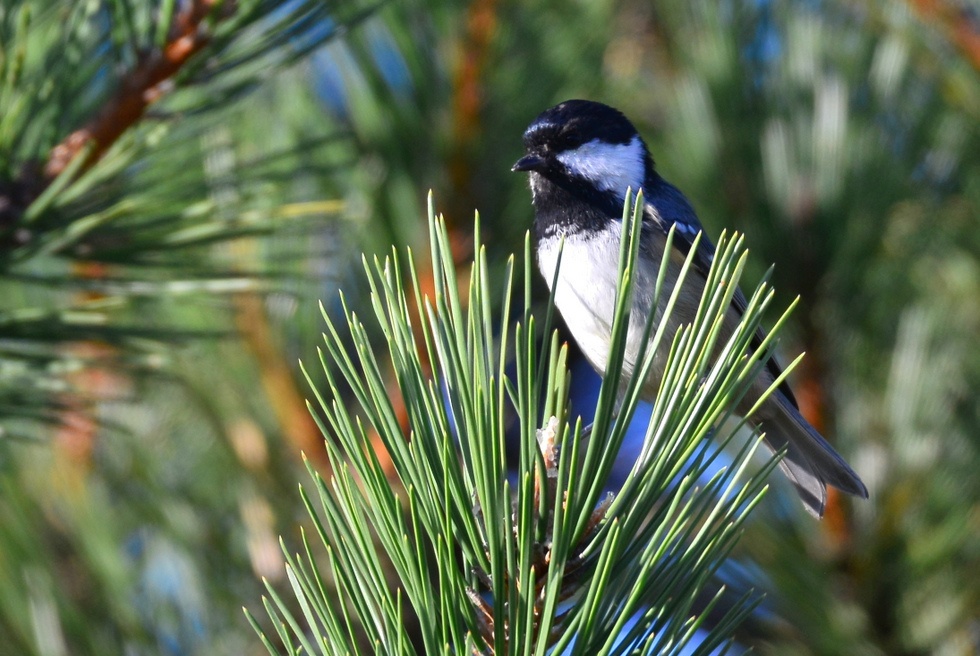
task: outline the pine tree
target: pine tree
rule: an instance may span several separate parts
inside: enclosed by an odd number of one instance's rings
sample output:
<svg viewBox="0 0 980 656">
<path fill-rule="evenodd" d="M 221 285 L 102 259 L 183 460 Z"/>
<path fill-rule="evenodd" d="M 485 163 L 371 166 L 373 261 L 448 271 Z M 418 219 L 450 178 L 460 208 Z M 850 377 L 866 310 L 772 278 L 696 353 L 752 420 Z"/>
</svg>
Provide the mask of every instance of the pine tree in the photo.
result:
<svg viewBox="0 0 980 656">
<path fill-rule="evenodd" d="M 711 235 L 738 228 L 750 250 L 748 280 L 774 262 L 775 307 L 798 293 L 802 299 L 782 330 L 782 352 L 808 352 L 792 383 L 809 417 L 862 474 L 873 494 L 866 504 L 837 499 L 819 525 L 800 514 L 778 481 L 743 523 L 744 535 L 714 574 L 707 599 L 725 583 L 727 592 L 705 613 L 702 597 L 691 611 L 726 634 L 745 594 L 767 594 L 738 630 L 738 644 L 766 653 L 953 654 L 978 652 L 977 454 L 980 325 L 978 252 L 980 68 L 976 11 L 960 0 L 696 2 L 609 2 L 459 3 L 187 0 L 58 2 L 6 0 L 0 11 L 0 653 L 239 653 L 260 650 L 238 607 L 257 609 L 264 575 L 294 618 L 306 617 L 285 581 L 279 533 L 290 555 L 317 526 L 294 493 L 301 450 L 327 486 L 343 454 L 323 447 L 321 431 L 303 403 L 310 390 L 293 361 L 311 362 L 321 330 L 315 298 L 339 330 L 348 325 L 334 289 L 341 287 L 362 319 L 373 310 L 357 257 L 426 243 L 424 191 L 436 189 L 459 279 L 469 284 L 472 210 L 481 209 L 493 330 L 510 323 L 499 302 L 508 253 L 520 252 L 531 213 L 526 186 L 509 173 L 524 126 L 540 110 L 568 97 L 596 98 L 623 109 L 642 130 L 662 172 L 691 197 Z M 444 258 L 430 271 L 419 258 L 419 298 L 433 295 Z M 367 435 L 388 477 L 398 470 L 378 430 Z M 310 366 L 312 389 L 328 392 L 327 376 Z M 543 292 L 531 282 L 535 316 L 542 316 Z M 409 429 L 410 408 L 395 407 L 401 432 Z M 588 375 L 573 368 L 572 385 L 589 388 Z M 356 402 L 351 386 L 338 380 L 340 399 Z M 383 338 L 369 334 L 376 353 L 387 352 Z M 381 374 L 393 390 L 397 367 Z"/>
</svg>

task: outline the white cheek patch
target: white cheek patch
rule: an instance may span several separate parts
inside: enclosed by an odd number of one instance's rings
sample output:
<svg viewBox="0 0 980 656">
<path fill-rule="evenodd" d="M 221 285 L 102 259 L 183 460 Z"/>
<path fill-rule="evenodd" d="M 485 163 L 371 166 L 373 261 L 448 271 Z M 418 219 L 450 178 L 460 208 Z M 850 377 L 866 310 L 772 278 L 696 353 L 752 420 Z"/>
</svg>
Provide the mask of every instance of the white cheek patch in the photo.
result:
<svg viewBox="0 0 980 656">
<path fill-rule="evenodd" d="M 565 165 L 571 173 L 591 182 L 600 190 L 613 192 L 624 198 L 627 187 L 636 192 L 643 185 L 645 174 L 644 148 L 639 136 L 635 136 L 628 144 L 612 144 L 596 139 L 584 144 L 573 150 L 566 151 L 557 155 L 557 159 Z"/>
</svg>

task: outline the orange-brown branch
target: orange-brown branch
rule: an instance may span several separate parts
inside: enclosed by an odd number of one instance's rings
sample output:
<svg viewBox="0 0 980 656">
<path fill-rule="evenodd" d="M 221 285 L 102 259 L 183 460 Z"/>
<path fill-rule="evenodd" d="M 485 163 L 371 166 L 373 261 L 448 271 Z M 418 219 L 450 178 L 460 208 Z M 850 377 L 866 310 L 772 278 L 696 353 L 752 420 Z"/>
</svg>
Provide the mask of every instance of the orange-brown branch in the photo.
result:
<svg viewBox="0 0 980 656">
<path fill-rule="evenodd" d="M 828 402 L 824 382 L 827 376 L 820 359 L 819 340 L 812 334 L 805 352 L 809 355 L 804 360 L 800 369 L 800 375 L 795 390 L 801 413 L 819 433 L 826 435 L 828 424 Z M 828 494 L 822 526 L 826 535 L 831 538 L 834 547 L 841 551 L 850 543 L 852 536 L 852 528 L 843 503 L 843 497 L 836 488 L 828 487 Z"/>
<path fill-rule="evenodd" d="M 210 38 L 201 25 L 213 8 L 214 0 L 193 0 L 176 16 L 166 45 L 141 59 L 137 65 L 123 77 L 116 93 L 89 123 L 69 135 L 53 149 L 44 170 L 45 175 L 49 181 L 60 174 L 88 143 L 94 142 L 95 148 L 88 165 L 98 160 L 124 132 L 141 118 L 149 106 L 160 98 L 167 90 L 167 83 L 191 58 L 208 44 Z"/>
<path fill-rule="evenodd" d="M 913 7 L 923 19 L 935 21 L 948 38 L 960 51 L 978 72 L 980 72 L 980 30 L 975 22 L 969 20 L 966 8 L 957 6 L 947 0 L 910 0 Z"/>
<path fill-rule="evenodd" d="M 254 293 L 244 293 L 235 298 L 236 321 L 244 342 L 256 361 L 260 372 L 260 380 L 276 416 L 285 438 L 293 446 L 297 453 L 304 452 L 317 469 L 326 476 L 331 469 L 319 428 L 307 409 L 306 402 L 296 385 L 291 371 L 277 345 L 260 296 Z"/>
<path fill-rule="evenodd" d="M 450 230 L 454 225 L 455 215 L 464 216 L 464 212 L 469 212 L 473 205 L 469 192 L 473 174 L 471 147 L 480 133 L 482 105 L 484 100 L 484 76 L 497 24 L 497 0 L 472 0 L 467 15 L 467 27 L 454 82 L 453 112 L 454 124 L 454 147 L 449 159 L 449 176 L 454 196 L 448 218 Z"/>
</svg>

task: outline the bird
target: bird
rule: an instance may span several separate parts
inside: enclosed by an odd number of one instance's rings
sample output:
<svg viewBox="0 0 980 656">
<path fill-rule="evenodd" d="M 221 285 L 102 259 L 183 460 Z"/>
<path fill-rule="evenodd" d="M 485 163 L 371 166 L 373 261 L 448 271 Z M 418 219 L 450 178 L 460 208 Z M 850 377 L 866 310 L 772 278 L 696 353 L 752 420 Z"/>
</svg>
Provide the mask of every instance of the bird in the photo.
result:
<svg viewBox="0 0 980 656">
<path fill-rule="evenodd" d="M 523 134 L 524 154 L 512 167 L 513 172 L 528 172 L 534 216 L 531 231 L 539 270 L 554 295 L 556 305 L 587 361 L 602 376 L 609 359 L 613 313 L 619 279 L 620 242 L 623 235 L 623 209 L 628 190 L 643 192 L 642 225 L 623 375 L 630 380 L 640 349 L 670 228 L 674 230 L 666 280 L 654 317 L 659 322 L 682 265 L 700 233 L 691 268 L 683 282 L 674 308 L 668 317 L 667 336 L 654 355 L 650 373 L 641 386 L 641 399 L 655 401 L 673 336 L 680 327 L 693 322 L 715 251 L 693 208 L 683 193 L 660 175 L 645 142 L 631 122 L 619 110 L 599 102 L 573 98 L 544 111 L 532 121 Z M 785 451 L 779 465 L 798 493 L 806 510 L 818 518 L 823 517 L 829 484 L 853 496 L 868 498 L 867 488 L 851 467 L 803 416 L 790 387 L 784 380 L 748 421 L 765 434 L 764 443 L 774 452 Z M 743 416 L 781 374 L 781 367 L 771 356 L 736 411 Z M 743 292 L 736 290 L 724 319 L 725 340 L 737 324 L 747 305 Z M 754 339 L 757 347 L 765 335 L 761 326 Z M 560 248 L 562 264 L 556 281 L 555 274 Z"/>
</svg>

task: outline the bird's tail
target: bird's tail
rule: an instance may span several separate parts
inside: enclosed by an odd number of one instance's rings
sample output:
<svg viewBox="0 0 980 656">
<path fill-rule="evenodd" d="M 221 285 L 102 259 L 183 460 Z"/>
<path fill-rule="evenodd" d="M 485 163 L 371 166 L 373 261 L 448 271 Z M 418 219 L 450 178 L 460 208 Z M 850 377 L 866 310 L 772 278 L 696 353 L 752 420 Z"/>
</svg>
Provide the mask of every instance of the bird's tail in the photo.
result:
<svg viewBox="0 0 980 656">
<path fill-rule="evenodd" d="M 823 516 L 826 500 L 826 485 L 831 485 L 846 493 L 864 498 L 868 497 L 867 488 L 847 463 L 819 433 L 802 416 L 796 407 L 785 398 L 779 391 L 775 391 L 766 406 L 767 411 L 759 426 L 766 432 L 765 442 L 774 451 L 786 450 L 786 454 L 780 462 L 780 467 L 794 485 L 806 508 L 810 513 L 819 518 Z"/>
</svg>

